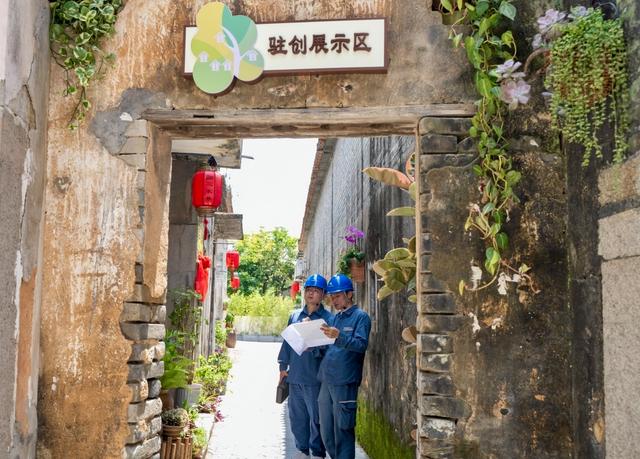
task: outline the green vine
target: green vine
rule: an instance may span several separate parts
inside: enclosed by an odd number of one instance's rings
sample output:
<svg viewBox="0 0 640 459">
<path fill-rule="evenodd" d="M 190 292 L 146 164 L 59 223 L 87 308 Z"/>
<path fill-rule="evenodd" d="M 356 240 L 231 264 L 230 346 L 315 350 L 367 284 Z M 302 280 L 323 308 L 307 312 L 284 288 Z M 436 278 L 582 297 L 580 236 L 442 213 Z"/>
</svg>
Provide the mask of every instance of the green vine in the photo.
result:
<svg viewBox="0 0 640 459">
<path fill-rule="evenodd" d="M 603 151 L 598 134 L 606 122 L 610 123 L 614 131 L 613 161 L 617 163 L 622 161 L 628 148 L 626 138 L 629 127 L 629 92 L 627 55 L 621 19 L 605 19 L 601 10 L 576 7 L 568 15 L 551 9 L 538 21 L 541 28 L 541 34 L 537 36 L 535 45 L 547 56 L 545 86 L 551 93 L 551 113 L 554 127 L 561 132 L 566 140 L 584 146 L 583 166 L 588 165 L 592 156 L 602 159 Z"/>
<path fill-rule="evenodd" d="M 507 109 L 516 109 L 518 104 L 528 102 L 530 86 L 523 80 L 524 73 L 518 71 L 521 64 L 515 60 L 517 50 L 512 31 L 504 26 L 515 19 L 517 11 L 511 0 L 478 0 L 470 3 L 465 0 L 439 0 L 444 13 L 460 17 L 451 27 L 450 38 L 456 46 L 463 46 L 469 61 L 475 70 L 474 81 L 480 98 L 476 103 L 478 109 L 473 118 L 469 134 L 476 140 L 479 155 L 478 163 L 473 166 L 473 171 L 480 181 L 481 196 L 478 203 L 471 204 L 464 228 L 477 230 L 485 243 L 484 268 L 493 277 L 486 283 L 479 286 L 479 277 L 475 274 L 480 268 L 475 268 L 473 286 L 461 280 L 459 286 L 460 295 L 466 290 L 477 291 L 487 287 L 499 279 L 502 287 L 509 281 L 533 286 L 530 276 L 526 274 L 530 267 L 523 264 L 517 269 L 510 266 L 505 256 L 509 246 L 509 238 L 504 228 L 510 210 L 519 200 L 513 189 L 521 181 L 521 173 L 514 169 L 512 159 L 508 152 L 508 144 L 504 136 L 504 119 Z M 459 24 L 467 25 L 462 33 L 456 28 Z"/>
<path fill-rule="evenodd" d="M 113 63 L 115 56 L 111 53 L 106 54 L 100 46 L 101 39 L 112 36 L 115 31 L 114 27 L 118 13 L 123 5 L 123 0 L 62 0 L 50 2 L 51 18 L 49 39 L 54 60 L 65 70 L 65 77 L 66 87 L 64 91 L 65 96 L 77 95 L 78 101 L 73 112 L 69 127 L 74 130 L 84 119 L 91 106 L 86 93 L 87 87 L 96 79 L 102 75 L 104 62 Z"/>
</svg>

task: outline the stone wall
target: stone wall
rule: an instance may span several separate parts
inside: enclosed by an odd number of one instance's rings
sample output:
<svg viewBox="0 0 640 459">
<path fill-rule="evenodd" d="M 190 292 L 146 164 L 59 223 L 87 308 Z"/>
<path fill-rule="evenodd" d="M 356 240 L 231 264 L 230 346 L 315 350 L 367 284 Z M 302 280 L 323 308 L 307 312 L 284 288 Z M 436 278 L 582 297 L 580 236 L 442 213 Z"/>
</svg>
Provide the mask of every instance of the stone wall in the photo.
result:
<svg viewBox="0 0 640 459">
<path fill-rule="evenodd" d="M 563 167 L 559 157 L 536 151 L 539 143 L 513 142 L 525 146 L 525 151 L 516 152 L 514 161 L 525 177 L 518 191 L 523 204 L 512 211 L 510 224 L 511 246 L 517 248 L 515 263 L 524 262 L 533 267 L 533 277 L 539 293 L 509 287 L 507 295 L 501 297 L 495 285 L 483 291 L 458 293 L 458 282 L 462 279 L 471 284 L 471 264 L 482 262 L 484 249 L 476 236 L 463 231 L 468 204 L 477 200 L 477 180 L 471 170 L 474 160 L 473 145 L 465 138 L 468 126 L 463 119 L 425 118 L 420 124 L 420 194 L 419 249 L 422 261 L 419 268 L 418 343 L 418 408 L 419 458 L 469 458 L 512 457 L 516 450 L 519 458 L 568 457 L 573 453 L 570 411 L 572 401 L 571 376 L 571 336 L 572 314 L 566 307 L 567 298 L 566 283 Z"/>
<path fill-rule="evenodd" d="M 385 217 L 386 212 L 396 207 L 412 204 L 410 198 L 402 190 L 384 185 L 371 179 L 361 172 L 364 167 L 373 166 L 403 169 L 404 164 L 415 148 L 413 137 L 377 137 L 379 138 L 339 139 L 335 143 L 327 142 L 322 161 L 329 165 L 324 182 L 308 191 L 319 195 L 313 219 L 305 236 L 306 244 L 304 251 L 306 274 L 320 273 L 328 278 L 335 273 L 340 254 L 348 245 L 343 238 L 347 226 L 353 225 L 363 230 L 366 236 L 361 246 L 365 250 L 368 269 L 365 284 L 356 284 L 356 302 L 372 316 L 372 330 L 366 358 L 360 395 L 369 412 L 382 416 L 378 423 L 388 425 L 396 442 L 381 445 L 370 438 L 359 439 L 371 458 L 390 458 L 412 443 L 410 436 L 415 420 L 414 409 L 416 405 L 414 352 L 408 351 L 401 335 L 402 329 L 414 323 L 416 315 L 415 306 L 407 301 L 406 295 L 395 295 L 380 302 L 376 298 L 379 283 L 370 267 L 374 261 L 383 257 L 388 250 L 403 244 L 402 237 L 412 237 L 416 227 L 411 219 Z M 375 445 L 379 450 L 370 449 Z"/>
<path fill-rule="evenodd" d="M 5 420 L 0 428 L 0 456 L 13 458 L 34 457 L 38 422 L 36 410 L 38 387 L 40 310 L 42 294 L 41 283 L 43 268 L 41 255 L 44 187 L 46 172 L 46 151 L 49 63 L 48 31 L 49 9 L 46 0 L 8 0 L 0 4 L 0 242 L 0 345 L 3 355 L 3 363 L 0 379 L 0 408 Z"/>
<path fill-rule="evenodd" d="M 640 442 L 640 408 L 637 404 L 628 402 L 640 398 L 640 358 L 638 354 L 640 343 L 638 300 L 640 293 L 640 240 L 636 231 L 640 226 L 640 98 L 640 6 L 635 1 L 621 0 L 617 3 L 620 7 L 628 46 L 631 93 L 631 128 L 629 157 L 621 166 L 611 166 L 599 171 L 598 181 L 599 197 L 593 208 L 599 207 L 597 214 L 597 229 L 599 233 L 597 252 L 601 259 L 602 322 L 603 326 L 604 410 L 606 425 L 606 456 L 615 459 L 637 456 L 637 446 Z"/>
</svg>

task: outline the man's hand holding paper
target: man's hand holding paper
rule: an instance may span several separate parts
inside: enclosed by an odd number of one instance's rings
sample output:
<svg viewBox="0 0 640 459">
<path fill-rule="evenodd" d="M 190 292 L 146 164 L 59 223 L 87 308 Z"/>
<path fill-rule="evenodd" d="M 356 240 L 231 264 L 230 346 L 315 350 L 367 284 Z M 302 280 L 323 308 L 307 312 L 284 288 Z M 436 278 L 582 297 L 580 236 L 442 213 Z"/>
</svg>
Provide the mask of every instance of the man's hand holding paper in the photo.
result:
<svg viewBox="0 0 640 459">
<path fill-rule="evenodd" d="M 288 326 L 281 334 L 281 335 L 298 355 L 302 355 L 304 351 L 310 348 L 326 345 L 334 343 L 335 339 L 327 337 L 321 328 L 327 326 L 325 320 L 321 319 L 294 323 Z"/>
</svg>

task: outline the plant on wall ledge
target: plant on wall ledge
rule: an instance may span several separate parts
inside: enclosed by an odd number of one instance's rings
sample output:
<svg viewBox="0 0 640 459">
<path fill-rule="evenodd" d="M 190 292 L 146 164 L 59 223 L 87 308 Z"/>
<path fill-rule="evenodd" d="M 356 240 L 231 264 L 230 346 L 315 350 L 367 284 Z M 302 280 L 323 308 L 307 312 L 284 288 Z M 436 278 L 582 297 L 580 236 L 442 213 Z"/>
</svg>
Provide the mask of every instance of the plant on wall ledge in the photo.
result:
<svg viewBox="0 0 640 459">
<path fill-rule="evenodd" d="M 364 262 L 365 254 L 359 247 L 359 241 L 364 238 L 364 233 L 353 226 L 349 226 L 346 231 L 347 233 L 344 237 L 345 241 L 349 244 L 348 248 L 342 253 L 339 259 L 337 268 L 338 272 L 346 275 L 358 282 L 362 282 L 364 275 Z"/>
<path fill-rule="evenodd" d="M 374 271 L 383 279 L 384 284 L 379 290 L 377 295 L 379 300 L 406 289 L 410 292 L 409 301 L 416 303 L 416 268 L 417 264 L 416 249 L 416 236 L 404 239 L 406 246 L 392 249 L 385 254 L 384 258 L 375 262 L 373 266 Z M 408 193 L 412 200 L 416 202 L 416 186 L 413 175 L 415 156 L 413 153 L 405 165 L 405 173 L 391 168 L 369 167 L 362 171 L 371 177 L 385 184 L 397 187 Z M 415 206 L 398 207 L 390 211 L 385 215 L 392 217 L 415 217 L 416 210 Z"/>
<path fill-rule="evenodd" d="M 86 94 L 87 88 L 93 81 L 101 76 L 104 62 L 110 63 L 114 62 L 115 55 L 105 53 L 101 47 L 102 39 L 113 35 L 117 15 L 123 5 L 123 0 L 61 0 L 49 2 L 51 14 L 49 39 L 53 58 L 65 71 L 66 86 L 64 96 L 78 96 L 78 101 L 73 113 L 69 127 L 74 130 L 82 122 L 91 106 Z"/>
<path fill-rule="evenodd" d="M 606 19 L 600 9 L 574 7 L 569 14 L 551 9 L 538 19 L 539 33 L 533 39 L 534 52 L 527 61 L 529 65 L 539 55 L 544 56 L 545 61 L 540 71 L 546 72 L 545 85 L 549 92 L 552 120 L 554 126 L 563 136 L 566 141 L 584 146 L 583 166 L 588 165 L 591 157 L 602 158 L 603 152 L 599 134 L 606 122 L 613 128 L 614 136 L 613 160 L 617 163 L 623 160 L 628 147 L 626 139 L 629 126 L 629 91 L 627 53 L 621 19 Z"/>
</svg>

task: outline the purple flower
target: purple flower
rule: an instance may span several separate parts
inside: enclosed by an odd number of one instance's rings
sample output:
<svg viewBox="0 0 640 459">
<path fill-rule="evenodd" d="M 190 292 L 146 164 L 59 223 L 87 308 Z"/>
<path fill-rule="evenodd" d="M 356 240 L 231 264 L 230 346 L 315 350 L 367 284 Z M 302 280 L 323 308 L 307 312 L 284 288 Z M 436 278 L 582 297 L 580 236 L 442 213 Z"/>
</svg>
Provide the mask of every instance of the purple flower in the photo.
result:
<svg viewBox="0 0 640 459">
<path fill-rule="evenodd" d="M 509 80 L 504 80 L 501 84 L 501 94 L 500 98 L 509 105 L 509 109 L 512 110 L 516 109 L 519 103 L 524 104 L 528 102 L 530 95 L 529 96 L 531 86 L 521 79 L 515 80 L 511 79 Z"/>
<path fill-rule="evenodd" d="M 563 21 L 567 17 L 566 13 L 558 11 L 554 9 L 548 9 L 545 14 L 545 15 L 537 19 L 538 26 L 541 34 L 545 34 L 551 30 L 555 25 Z"/>
<path fill-rule="evenodd" d="M 505 80 L 511 78 L 513 79 L 525 77 L 525 72 L 515 72 L 522 64 L 512 59 L 509 59 L 502 64 L 497 66 L 494 70 L 495 74 L 497 75 L 498 81 Z"/>
<path fill-rule="evenodd" d="M 353 226 L 349 226 L 346 230 L 347 234 L 344 238 L 346 241 L 352 244 L 356 244 L 358 240 L 358 239 L 362 239 L 364 237 L 364 233 L 357 228 Z"/>
</svg>

